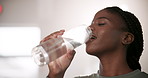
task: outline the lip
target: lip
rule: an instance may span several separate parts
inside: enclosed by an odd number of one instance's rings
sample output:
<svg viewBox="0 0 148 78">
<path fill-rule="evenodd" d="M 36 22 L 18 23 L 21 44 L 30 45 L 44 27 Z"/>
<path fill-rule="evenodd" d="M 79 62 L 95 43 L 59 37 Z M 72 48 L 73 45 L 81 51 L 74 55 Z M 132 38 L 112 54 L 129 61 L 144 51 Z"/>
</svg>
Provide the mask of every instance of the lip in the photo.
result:
<svg viewBox="0 0 148 78">
<path fill-rule="evenodd" d="M 91 39 L 97 39 L 97 38 L 93 33 L 90 38 Z"/>
<path fill-rule="evenodd" d="M 97 35 L 96 37 L 94 33 L 93 32 L 88 41 L 88 43 L 93 41 L 97 39 Z"/>
</svg>

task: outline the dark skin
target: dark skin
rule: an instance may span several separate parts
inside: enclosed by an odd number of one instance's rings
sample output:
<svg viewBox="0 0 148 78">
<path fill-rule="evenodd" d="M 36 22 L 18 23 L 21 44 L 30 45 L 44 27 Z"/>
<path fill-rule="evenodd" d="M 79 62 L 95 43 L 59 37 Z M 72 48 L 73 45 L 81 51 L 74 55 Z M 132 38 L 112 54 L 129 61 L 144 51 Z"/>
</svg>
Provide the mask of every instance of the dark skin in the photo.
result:
<svg viewBox="0 0 148 78">
<path fill-rule="evenodd" d="M 93 38 L 90 39 L 86 44 L 86 52 L 91 55 L 97 56 L 99 60 L 100 58 L 100 69 L 98 73 L 102 76 L 106 76 L 108 77 L 121 75 L 126 74 L 133 71 L 134 70 L 130 69 L 127 63 L 126 58 L 126 52 L 128 45 L 132 43 L 134 39 L 134 35 L 122 29 L 126 29 L 126 26 L 124 22 L 119 15 L 108 12 L 110 11 L 104 10 L 102 10 L 97 13 L 96 14 L 91 25 L 90 26 L 92 30 L 93 34 Z M 69 66 L 75 54 L 75 51 L 69 51 L 69 52 L 65 54 L 65 55 L 54 61 L 49 64 L 49 69 L 50 71 L 48 76 L 51 78 L 63 78 L 66 70 Z M 50 35 L 43 39 L 41 42 L 43 42 L 51 38 L 55 38 L 64 33 L 64 30 L 61 30 Z"/>
<path fill-rule="evenodd" d="M 100 60 L 100 69 L 99 74 L 103 76 L 115 76 L 119 75 L 126 74 L 132 71 L 129 67 L 126 60 L 126 53 L 127 45 L 129 45 L 134 39 L 134 37 L 131 33 L 127 32 L 126 32 L 122 29 L 125 29 L 125 24 L 119 15 L 116 15 L 109 12 L 105 10 L 101 10 L 103 11 L 100 11 L 96 14 L 90 27 L 92 28 L 95 39 L 91 39 L 85 44 L 87 45 L 86 48 L 87 53 L 98 57 Z"/>
</svg>

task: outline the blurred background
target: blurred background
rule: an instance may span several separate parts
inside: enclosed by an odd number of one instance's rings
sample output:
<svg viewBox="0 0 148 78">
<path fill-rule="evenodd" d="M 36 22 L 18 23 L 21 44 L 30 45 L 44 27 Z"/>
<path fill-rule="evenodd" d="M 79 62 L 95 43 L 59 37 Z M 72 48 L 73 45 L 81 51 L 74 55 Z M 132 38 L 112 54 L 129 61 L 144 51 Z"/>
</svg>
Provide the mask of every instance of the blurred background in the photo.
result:
<svg viewBox="0 0 148 78">
<path fill-rule="evenodd" d="M 147 27 L 148 23 L 147 19 L 148 17 L 147 12 L 148 14 L 148 0 L 0 0 L 0 78 L 45 78 L 48 73 L 48 71 L 47 66 L 41 67 L 39 67 L 36 65 L 31 57 L 31 52 L 32 48 L 38 44 L 39 44 L 39 41 L 49 34 L 55 31 L 62 29 L 69 30 L 69 29 L 83 24 L 90 25 L 95 14 L 95 13 L 104 8 L 110 6 L 117 6 L 123 9 L 124 10 L 129 11 L 135 14 L 139 19 L 142 25 L 142 26 L 144 33 L 144 43 L 145 41 L 143 54 L 141 57 L 140 62 L 142 67 L 142 71 L 144 71 L 148 73 L 148 35 Z M 98 59 L 85 53 L 85 45 L 82 45 L 76 49 L 77 52 L 75 57 L 67 71 L 64 78 L 71 78 L 77 76 L 84 75 L 88 75 L 92 73 L 96 73 L 99 69 L 98 65 L 99 65 Z"/>
</svg>

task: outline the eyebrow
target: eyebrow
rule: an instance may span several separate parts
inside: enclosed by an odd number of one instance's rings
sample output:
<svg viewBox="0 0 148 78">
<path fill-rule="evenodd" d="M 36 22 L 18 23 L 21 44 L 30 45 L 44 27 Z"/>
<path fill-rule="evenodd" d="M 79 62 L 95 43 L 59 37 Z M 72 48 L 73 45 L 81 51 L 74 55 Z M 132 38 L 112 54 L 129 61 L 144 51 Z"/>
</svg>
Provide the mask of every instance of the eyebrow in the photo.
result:
<svg viewBox="0 0 148 78">
<path fill-rule="evenodd" d="M 106 19 L 110 21 L 110 19 L 106 17 L 99 17 L 96 19 Z"/>
<path fill-rule="evenodd" d="M 111 21 L 109 18 L 105 17 L 99 17 L 95 20 L 104 19 L 106 19 L 110 21 Z M 92 24 L 94 21 L 93 19 Z"/>
</svg>

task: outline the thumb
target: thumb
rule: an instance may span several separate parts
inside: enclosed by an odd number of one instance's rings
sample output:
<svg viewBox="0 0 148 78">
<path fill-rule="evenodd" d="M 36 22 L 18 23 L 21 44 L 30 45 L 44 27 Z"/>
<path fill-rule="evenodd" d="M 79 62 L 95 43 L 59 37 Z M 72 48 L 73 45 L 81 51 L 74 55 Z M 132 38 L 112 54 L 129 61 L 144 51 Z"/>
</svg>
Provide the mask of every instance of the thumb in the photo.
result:
<svg viewBox="0 0 148 78">
<path fill-rule="evenodd" d="M 73 50 L 71 51 L 69 51 L 65 54 L 54 61 L 52 62 L 48 65 L 49 67 L 49 77 L 50 75 L 53 76 L 59 76 L 63 77 L 64 74 L 66 70 L 69 66 L 70 65 L 73 58 L 76 52 Z"/>
<path fill-rule="evenodd" d="M 76 50 L 71 50 L 70 52 L 69 50 L 65 56 L 66 57 L 70 60 L 72 60 L 76 52 L 74 51 Z"/>
<path fill-rule="evenodd" d="M 59 62 L 60 61 L 62 65 L 61 64 L 62 70 L 66 70 L 69 66 L 70 65 L 72 60 L 73 60 L 74 57 L 76 52 L 74 51 L 76 50 L 70 50 L 72 51 L 68 51 L 66 54 L 59 58 Z"/>
</svg>

